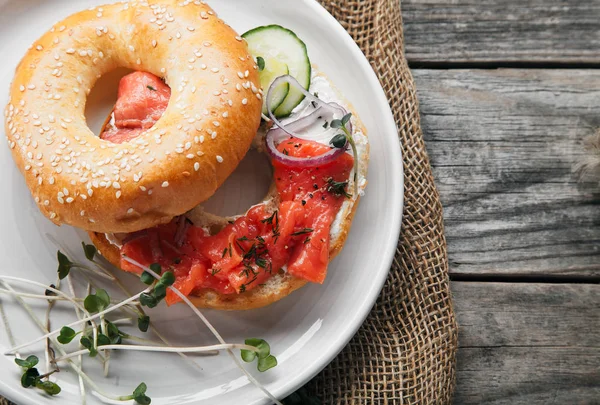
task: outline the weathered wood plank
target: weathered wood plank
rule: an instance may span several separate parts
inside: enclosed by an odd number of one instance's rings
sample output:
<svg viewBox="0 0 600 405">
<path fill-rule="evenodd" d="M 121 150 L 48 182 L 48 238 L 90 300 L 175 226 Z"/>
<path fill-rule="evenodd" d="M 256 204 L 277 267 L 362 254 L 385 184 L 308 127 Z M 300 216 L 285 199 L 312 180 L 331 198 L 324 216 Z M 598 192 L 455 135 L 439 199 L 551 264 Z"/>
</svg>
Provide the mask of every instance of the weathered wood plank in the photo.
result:
<svg viewBox="0 0 600 405">
<path fill-rule="evenodd" d="M 583 153 L 582 140 L 600 126 L 600 70 L 529 70 L 501 69 L 497 70 L 414 70 L 421 107 L 422 126 L 445 211 L 446 228 L 451 272 L 455 274 L 500 274 L 555 275 L 600 277 L 600 189 L 578 185 L 572 172 L 573 167 Z"/>
<path fill-rule="evenodd" d="M 600 285 L 532 284 L 453 282 L 452 288 L 459 327 L 458 377 L 455 399 L 455 404 L 504 404 L 508 405 L 557 404 L 597 404 L 600 398 L 600 338 L 597 333 L 600 328 Z"/>
<path fill-rule="evenodd" d="M 600 63 L 600 0 L 529 0 L 525 3 L 520 0 L 401 0 L 404 27 L 406 52 L 409 62 L 416 63 L 434 62 L 439 63 L 456 62 L 461 63 L 484 62 L 527 62 Z"/>
</svg>

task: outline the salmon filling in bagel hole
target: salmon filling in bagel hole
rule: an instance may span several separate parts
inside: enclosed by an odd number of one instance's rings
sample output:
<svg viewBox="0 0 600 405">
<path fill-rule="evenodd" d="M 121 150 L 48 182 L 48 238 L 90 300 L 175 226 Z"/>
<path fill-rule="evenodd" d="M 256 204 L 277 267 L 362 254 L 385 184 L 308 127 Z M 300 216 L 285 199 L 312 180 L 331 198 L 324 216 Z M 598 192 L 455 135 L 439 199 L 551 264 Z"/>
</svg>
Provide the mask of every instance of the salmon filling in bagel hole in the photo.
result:
<svg viewBox="0 0 600 405">
<path fill-rule="evenodd" d="M 145 266 L 157 263 L 165 270 L 173 271 L 176 277 L 174 287 L 187 296 L 204 289 L 211 289 L 221 294 L 238 294 L 259 287 L 273 275 L 285 269 L 290 275 L 310 282 L 324 283 L 329 261 L 330 228 L 347 195 L 344 187 L 348 182 L 354 163 L 353 157 L 347 153 L 342 153 L 329 163 L 314 167 L 290 167 L 272 158 L 274 182 L 280 200 L 275 210 L 264 203 L 254 206 L 246 213 L 212 234 L 206 229 L 195 226 L 184 216 L 177 217 L 167 224 L 122 236 L 120 267 L 125 271 L 141 274 L 143 269 L 122 258 L 127 256 Z M 152 126 L 166 109 L 171 91 L 159 78 L 148 73 L 136 72 L 122 78 L 111 125 L 100 135 L 103 139 L 118 143 L 133 139 L 143 130 Z M 301 158 L 320 156 L 330 151 L 331 147 L 317 142 L 290 137 L 278 144 L 277 149 L 285 155 Z M 176 294 L 168 289 L 166 299 L 168 305 L 181 301 Z"/>
</svg>

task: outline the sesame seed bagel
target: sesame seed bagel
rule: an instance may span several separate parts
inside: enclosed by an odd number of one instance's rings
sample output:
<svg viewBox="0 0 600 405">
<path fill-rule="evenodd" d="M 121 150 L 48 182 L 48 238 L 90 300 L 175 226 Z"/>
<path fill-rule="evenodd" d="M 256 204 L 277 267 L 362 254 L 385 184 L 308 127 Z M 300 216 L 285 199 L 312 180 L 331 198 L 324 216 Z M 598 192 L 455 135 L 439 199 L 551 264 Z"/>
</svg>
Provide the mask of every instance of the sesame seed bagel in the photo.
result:
<svg viewBox="0 0 600 405">
<path fill-rule="evenodd" d="M 264 284 L 251 290 L 236 294 L 222 294 L 210 289 L 195 290 L 188 298 L 198 307 L 225 310 L 245 310 L 263 307 L 271 304 L 287 296 L 296 290 L 306 285 L 307 281 L 293 276 L 281 270 L 265 281 Z M 347 239 L 358 204 L 367 184 L 366 180 L 369 158 L 369 146 L 366 129 L 352 107 L 334 86 L 329 84 L 347 110 L 352 111 L 353 135 L 358 149 L 358 194 L 346 199 L 338 212 L 330 229 L 329 262 L 341 251 Z M 185 214 L 188 219 L 192 221 L 194 225 L 209 230 L 211 234 L 215 234 L 237 217 L 222 217 L 206 212 L 203 207 L 199 205 Z M 114 237 L 109 239 L 106 234 L 90 232 L 89 236 L 101 255 L 116 267 L 120 268 L 121 258 L 120 247 L 114 243 Z M 260 204 L 267 204 L 271 210 L 276 210 L 279 204 L 279 198 L 274 181 L 268 193 Z M 264 143 L 263 134 L 258 133 L 255 144 L 259 149 Z M 354 185 L 354 178 L 350 175 L 348 189 L 352 189 Z M 329 81 L 323 74 L 316 72 L 313 76 Z"/>
<path fill-rule="evenodd" d="M 18 66 L 10 91 L 10 100 L 5 112 L 6 135 L 16 163 L 26 180 L 31 193 L 42 213 L 56 224 L 67 224 L 95 232 L 133 232 L 167 222 L 209 198 L 232 172 L 248 150 L 260 124 L 262 103 L 257 67 L 249 54 L 246 43 L 202 1 L 152 0 L 107 5 L 79 12 L 58 23 L 33 44 Z M 100 76 L 118 67 L 122 67 L 151 73 L 164 79 L 171 88 L 171 97 L 167 109 L 155 125 L 131 141 L 115 144 L 97 137 L 88 127 L 84 113 L 87 96 Z"/>
</svg>

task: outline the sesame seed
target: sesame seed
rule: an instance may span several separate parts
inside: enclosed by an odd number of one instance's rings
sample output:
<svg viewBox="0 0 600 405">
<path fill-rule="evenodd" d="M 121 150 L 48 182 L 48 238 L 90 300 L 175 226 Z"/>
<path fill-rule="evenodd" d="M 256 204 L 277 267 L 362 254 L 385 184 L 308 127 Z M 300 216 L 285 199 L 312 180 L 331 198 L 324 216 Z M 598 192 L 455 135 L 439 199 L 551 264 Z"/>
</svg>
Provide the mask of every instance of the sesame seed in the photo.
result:
<svg viewBox="0 0 600 405">
<path fill-rule="evenodd" d="M 164 181 L 161 186 L 164 188 L 168 187 L 169 186 L 169 182 L 168 181 Z"/>
<path fill-rule="evenodd" d="M 129 45 L 128 48 L 132 53 L 133 51 L 134 53 L 135 49 L 133 45 Z"/>
<path fill-rule="evenodd" d="M 131 214 L 135 211 L 134 210 L 133 208 L 129 208 L 127 211 L 127 214 Z"/>
<path fill-rule="evenodd" d="M 194 170 L 197 171 L 199 170 L 200 166 L 201 165 L 197 162 L 195 162 L 194 165 Z"/>
<path fill-rule="evenodd" d="M 66 200 L 67 203 L 72 203 L 74 200 L 74 198 L 72 197 L 68 197 Z"/>
<path fill-rule="evenodd" d="M 121 191 L 119 191 L 121 190 L 117 191 L 115 195 L 118 200 L 121 196 Z"/>
<path fill-rule="evenodd" d="M 217 162 L 222 163 L 223 161 L 223 160 L 222 156 L 218 155 L 216 157 Z"/>
<path fill-rule="evenodd" d="M 219 71 L 219 69 L 215 67 L 216 68 L 212 68 L 211 71 L 214 73 L 218 73 Z"/>
<path fill-rule="evenodd" d="M 242 72 L 238 72 L 237 74 L 240 79 L 243 79 L 244 77 L 244 73 Z"/>
<path fill-rule="evenodd" d="M 25 90 L 25 86 L 21 85 L 19 88 L 21 92 L 24 92 Z"/>
<path fill-rule="evenodd" d="M 242 100 L 242 104 L 244 105 L 247 105 L 248 101 L 247 98 L 245 98 Z"/>
<path fill-rule="evenodd" d="M 33 90 L 37 87 L 33 84 L 30 84 L 26 87 L 30 90 Z"/>
<path fill-rule="evenodd" d="M 43 46 L 41 45 L 37 45 L 36 48 L 38 51 L 42 51 L 43 50 Z"/>
<path fill-rule="evenodd" d="M 191 32 L 195 31 L 195 28 L 190 26 L 188 26 L 187 29 Z"/>
<path fill-rule="evenodd" d="M 157 45 L 157 41 L 156 40 L 152 40 L 152 45 L 155 49 Z"/>
</svg>

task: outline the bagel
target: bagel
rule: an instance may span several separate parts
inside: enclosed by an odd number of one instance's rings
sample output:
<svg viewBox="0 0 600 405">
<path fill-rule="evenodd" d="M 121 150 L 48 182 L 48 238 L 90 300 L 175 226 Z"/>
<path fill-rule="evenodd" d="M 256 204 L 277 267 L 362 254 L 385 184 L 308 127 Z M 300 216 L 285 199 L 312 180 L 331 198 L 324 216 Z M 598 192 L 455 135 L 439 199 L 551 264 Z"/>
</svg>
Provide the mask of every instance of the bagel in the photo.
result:
<svg viewBox="0 0 600 405">
<path fill-rule="evenodd" d="M 236 167 L 249 148 L 260 124 L 262 101 L 257 67 L 244 41 L 202 1 L 151 0 L 118 3 L 94 8 L 77 13 L 58 23 L 33 44 L 18 66 L 10 90 L 10 99 L 5 111 L 5 129 L 12 154 L 41 212 L 57 225 L 66 224 L 96 232 L 132 232 L 167 222 L 189 210 L 212 195 Z M 150 129 L 145 129 L 134 139 L 118 144 L 98 138 L 87 126 L 84 112 L 87 96 L 99 77 L 118 67 L 148 72 L 165 80 L 172 93 L 169 104 L 161 118 Z"/>
<path fill-rule="evenodd" d="M 330 87 L 330 93 L 319 88 L 320 97 L 332 97 L 336 100 L 324 100 L 335 101 L 344 106 L 347 111 L 353 111 L 353 134 L 358 150 L 358 174 L 357 179 L 359 193 L 346 199 L 337 213 L 329 231 L 329 261 L 333 259 L 341 250 L 347 238 L 357 206 L 366 186 L 366 178 L 369 155 L 369 148 L 366 129 L 349 104 L 323 74 L 318 73 L 313 66 L 313 83 L 318 83 L 322 86 Z M 295 277 L 284 271 L 279 271 L 262 284 L 254 289 L 236 294 L 223 294 L 209 288 L 195 289 L 189 298 L 197 307 L 224 310 L 247 310 L 266 306 L 279 300 L 305 285 L 307 281 L 301 278 Z M 89 236 L 101 255 L 116 267 L 121 267 L 122 263 L 120 238 L 115 235 L 108 235 L 96 232 L 90 232 Z M 185 214 L 188 219 L 192 221 L 195 226 L 210 230 L 211 234 L 217 232 L 240 216 L 220 217 L 204 211 L 203 207 L 199 205 Z M 278 193 L 273 182 L 267 195 L 262 202 L 256 205 L 267 205 L 269 211 L 275 210 L 279 203 Z M 259 132 L 254 145 L 260 149 L 264 142 L 264 132 Z M 310 107 L 310 102 L 306 100 L 298 107 L 298 111 Z M 353 187 L 353 180 L 351 175 L 349 179 L 348 190 Z"/>
</svg>

